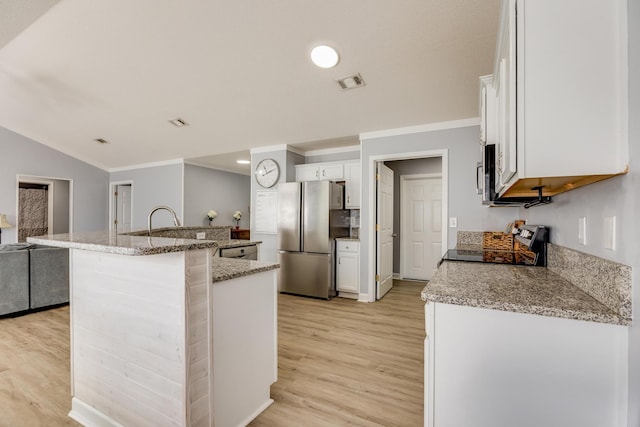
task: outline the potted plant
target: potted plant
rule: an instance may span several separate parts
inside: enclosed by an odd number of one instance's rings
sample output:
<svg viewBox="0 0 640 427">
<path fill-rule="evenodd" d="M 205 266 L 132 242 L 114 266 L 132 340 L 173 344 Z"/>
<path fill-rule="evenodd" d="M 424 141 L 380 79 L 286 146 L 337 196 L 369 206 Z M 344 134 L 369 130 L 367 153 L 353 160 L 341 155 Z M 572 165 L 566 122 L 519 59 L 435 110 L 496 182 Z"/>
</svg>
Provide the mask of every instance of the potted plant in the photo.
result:
<svg viewBox="0 0 640 427">
<path fill-rule="evenodd" d="M 211 226 L 213 225 L 213 221 L 217 216 L 218 215 L 216 211 L 214 210 L 210 210 L 209 212 L 208 210 L 207 216 L 209 221 L 209 225 Z"/>
<path fill-rule="evenodd" d="M 239 229 L 239 223 L 242 216 L 242 215 L 241 211 L 235 211 L 232 216 L 236 223 L 236 229 Z"/>
</svg>

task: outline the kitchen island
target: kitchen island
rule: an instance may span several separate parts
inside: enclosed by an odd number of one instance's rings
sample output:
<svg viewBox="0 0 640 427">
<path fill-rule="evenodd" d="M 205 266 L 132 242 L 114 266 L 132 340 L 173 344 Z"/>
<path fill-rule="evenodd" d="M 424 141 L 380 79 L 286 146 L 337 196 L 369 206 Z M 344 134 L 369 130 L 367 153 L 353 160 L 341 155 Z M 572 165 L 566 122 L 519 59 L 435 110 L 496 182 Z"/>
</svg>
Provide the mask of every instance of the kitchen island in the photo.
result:
<svg viewBox="0 0 640 427">
<path fill-rule="evenodd" d="M 71 378 L 72 409 L 69 416 L 85 426 L 228 426 L 245 425 L 271 404 L 270 385 L 277 380 L 277 299 L 276 264 L 214 257 L 217 241 L 113 234 L 109 232 L 68 234 L 28 238 L 29 242 L 70 248 Z"/>
<path fill-rule="evenodd" d="M 557 426 L 626 426 L 628 332 L 626 327 L 631 321 L 630 300 L 628 293 L 630 274 L 623 266 L 600 267 L 599 271 L 615 272 L 606 279 L 616 282 L 621 294 L 609 296 L 616 303 L 608 307 L 549 268 L 466 262 L 444 261 L 420 295 L 425 303 L 425 426 Z"/>
</svg>

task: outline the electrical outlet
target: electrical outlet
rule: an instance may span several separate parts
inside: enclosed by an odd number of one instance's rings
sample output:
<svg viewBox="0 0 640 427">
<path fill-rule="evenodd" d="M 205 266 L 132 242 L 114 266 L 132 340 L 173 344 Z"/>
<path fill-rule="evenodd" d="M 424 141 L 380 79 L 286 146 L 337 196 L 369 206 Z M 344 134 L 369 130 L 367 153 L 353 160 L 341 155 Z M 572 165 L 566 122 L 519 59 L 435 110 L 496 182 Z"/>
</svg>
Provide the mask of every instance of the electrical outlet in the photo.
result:
<svg viewBox="0 0 640 427">
<path fill-rule="evenodd" d="M 200 232 L 196 233 L 196 239 L 205 239 L 206 235 L 205 232 Z"/>
<path fill-rule="evenodd" d="M 457 217 L 451 217 L 449 220 L 449 227 L 452 228 L 456 228 L 457 226 Z"/>
<path fill-rule="evenodd" d="M 587 238 L 586 235 L 586 217 L 582 217 L 578 218 L 578 243 L 584 245 L 586 245 Z"/>
<path fill-rule="evenodd" d="M 616 233 L 616 216 L 604 217 L 604 237 L 603 241 L 605 249 L 615 250 L 616 246 L 616 241 L 615 237 Z"/>
</svg>

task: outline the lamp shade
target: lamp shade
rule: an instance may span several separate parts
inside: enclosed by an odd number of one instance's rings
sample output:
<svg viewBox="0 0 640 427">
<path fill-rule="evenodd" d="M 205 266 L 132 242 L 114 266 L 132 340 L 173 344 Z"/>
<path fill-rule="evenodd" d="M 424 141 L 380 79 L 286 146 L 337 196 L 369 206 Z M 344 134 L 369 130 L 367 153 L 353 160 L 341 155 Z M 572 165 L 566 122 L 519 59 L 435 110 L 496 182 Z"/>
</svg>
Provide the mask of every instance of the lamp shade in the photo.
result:
<svg viewBox="0 0 640 427">
<path fill-rule="evenodd" d="M 0 214 L 0 228 L 12 228 L 13 226 L 8 222 L 5 214 Z"/>
</svg>

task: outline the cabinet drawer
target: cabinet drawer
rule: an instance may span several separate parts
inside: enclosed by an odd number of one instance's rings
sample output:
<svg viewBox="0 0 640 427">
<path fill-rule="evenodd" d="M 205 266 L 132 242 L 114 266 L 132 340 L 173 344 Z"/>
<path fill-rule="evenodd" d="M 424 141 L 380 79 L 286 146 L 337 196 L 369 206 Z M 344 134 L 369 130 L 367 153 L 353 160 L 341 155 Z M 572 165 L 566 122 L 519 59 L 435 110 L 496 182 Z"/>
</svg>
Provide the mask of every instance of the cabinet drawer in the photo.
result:
<svg viewBox="0 0 640 427">
<path fill-rule="evenodd" d="M 340 252 L 359 252 L 359 242 L 357 241 L 352 241 L 338 240 L 337 243 L 337 251 Z"/>
</svg>

